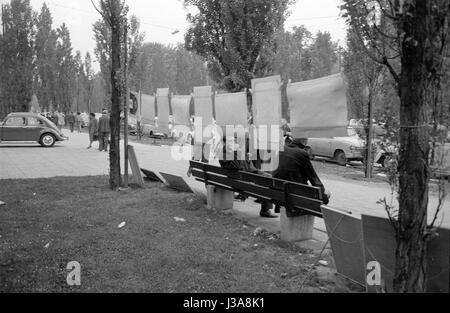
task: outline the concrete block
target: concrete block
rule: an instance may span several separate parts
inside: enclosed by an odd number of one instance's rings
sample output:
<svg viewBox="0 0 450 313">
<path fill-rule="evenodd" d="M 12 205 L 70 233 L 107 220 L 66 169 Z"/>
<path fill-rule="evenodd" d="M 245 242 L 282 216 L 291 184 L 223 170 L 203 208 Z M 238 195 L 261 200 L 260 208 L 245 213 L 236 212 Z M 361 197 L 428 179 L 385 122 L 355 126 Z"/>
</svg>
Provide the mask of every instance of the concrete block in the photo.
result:
<svg viewBox="0 0 450 313">
<path fill-rule="evenodd" d="M 280 226 L 281 240 L 289 242 L 301 241 L 305 240 L 309 240 L 313 238 L 314 223 L 315 217 L 310 215 L 306 215 L 292 218 L 287 216 L 285 208 L 281 208 L 280 221 Z"/>
<path fill-rule="evenodd" d="M 207 186 L 207 206 L 209 210 L 216 210 L 220 211 L 229 210 L 233 209 L 234 197 L 234 192 L 228 190 L 213 186 Z"/>
</svg>

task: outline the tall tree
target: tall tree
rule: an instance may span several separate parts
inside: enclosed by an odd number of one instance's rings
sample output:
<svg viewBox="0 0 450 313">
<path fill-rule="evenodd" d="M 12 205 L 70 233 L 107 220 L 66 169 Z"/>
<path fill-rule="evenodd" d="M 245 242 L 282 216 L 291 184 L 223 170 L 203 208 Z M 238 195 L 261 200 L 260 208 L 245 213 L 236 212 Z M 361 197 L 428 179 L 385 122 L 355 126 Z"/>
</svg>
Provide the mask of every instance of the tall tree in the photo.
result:
<svg viewBox="0 0 450 313">
<path fill-rule="evenodd" d="M 80 51 L 76 51 L 74 59 L 75 86 L 75 98 L 74 102 L 73 107 L 76 112 L 88 112 L 88 107 L 86 101 L 85 103 L 87 88 L 87 76 L 85 72 L 85 65 Z"/>
<path fill-rule="evenodd" d="M 64 22 L 57 30 L 57 39 L 56 54 L 57 70 L 56 97 L 57 101 L 55 104 L 54 109 L 67 113 L 71 110 L 75 97 L 77 89 L 76 88 L 76 74 L 74 58 L 72 52 L 73 50 L 69 31 Z"/>
<path fill-rule="evenodd" d="M 450 0 L 380 0 L 356 3 L 350 0 L 345 0 L 342 7 L 351 26 L 354 27 L 360 40 L 368 42 L 374 51 L 365 50 L 366 54 L 376 62 L 385 66 L 395 80 L 400 101 L 400 137 L 399 186 L 399 206 L 398 219 L 394 221 L 397 241 L 394 292 L 424 292 L 426 288 L 426 259 L 427 243 L 432 237 L 434 224 L 427 225 L 429 181 L 430 177 L 429 157 L 431 136 L 428 125 L 430 121 L 430 105 L 443 105 L 436 102 L 436 95 L 441 87 L 440 79 L 443 75 L 444 53 L 448 44 L 450 29 Z M 398 71 L 391 61 L 398 58 L 401 66 Z"/>
<path fill-rule="evenodd" d="M 194 14 L 188 14 L 188 19 L 190 26 L 185 37 L 185 45 L 188 50 L 195 52 L 207 60 L 209 69 L 212 77 L 223 88 L 229 91 L 240 91 L 251 86 L 251 79 L 268 74 L 273 70 L 274 56 L 276 48 L 275 36 L 282 27 L 287 14 L 288 5 L 294 1 L 287 0 L 184 0 L 185 5 L 197 7 L 198 13 Z"/>
<path fill-rule="evenodd" d="M 52 17 L 50 11 L 45 3 L 42 6 L 41 12 L 37 20 L 37 31 L 35 44 L 36 58 L 35 64 L 36 68 L 35 83 L 35 90 L 41 109 L 47 112 L 56 100 L 56 46 L 57 36 L 52 27 Z"/>
<path fill-rule="evenodd" d="M 124 55 L 123 51 L 123 47 L 128 44 L 128 40 L 124 35 L 125 27 L 128 27 L 127 17 L 128 9 L 124 0 L 99 0 L 100 7 L 96 10 L 101 14 L 104 23 L 107 27 L 101 37 L 104 42 L 101 42 L 102 52 L 108 65 L 110 59 L 111 105 L 111 111 L 110 126 L 111 130 L 110 163 L 110 187 L 113 191 L 120 187 L 122 183 L 120 159 L 120 122 L 121 104 L 123 101 L 126 88 L 124 78 L 123 68 L 128 56 Z"/>
<path fill-rule="evenodd" d="M 34 66 L 33 67 L 34 49 L 34 39 L 35 35 L 34 24 L 35 15 L 32 10 L 29 0 L 11 0 L 11 3 L 4 6 L 3 22 L 4 26 L 4 31 L 2 38 L 0 53 L 1 71 L 0 75 L 2 92 L 1 97 L 0 116 L 4 116 L 8 113 L 16 111 L 28 111 L 30 102 L 32 98 Z"/>
</svg>

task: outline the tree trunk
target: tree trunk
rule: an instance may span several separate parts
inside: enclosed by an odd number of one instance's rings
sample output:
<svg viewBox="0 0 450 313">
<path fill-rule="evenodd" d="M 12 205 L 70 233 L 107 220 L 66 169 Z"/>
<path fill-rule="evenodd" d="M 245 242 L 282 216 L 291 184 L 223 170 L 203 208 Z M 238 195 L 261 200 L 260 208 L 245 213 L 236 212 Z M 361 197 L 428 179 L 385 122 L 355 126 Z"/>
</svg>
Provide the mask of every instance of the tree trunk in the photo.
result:
<svg viewBox="0 0 450 313">
<path fill-rule="evenodd" d="M 120 56 L 121 52 L 121 36 L 120 29 L 121 31 L 119 15 L 116 17 L 112 18 L 111 22 L 112 34 L 112 46 L 111 59 L 112 63 L 111 78 L 112 85 L 111 104 L 111 116 L 110 120 L 111 134 L 110 157 L 110 185 L 111 189 L 116 190 L 121 184 L 120 144 L 120 113 L 121 91 L 121 86 L 120 82 L 121 76 L 121 60 Z"/>
<path fill-rule="evenodd" d="M 432 49 L 425 49 L 429 35 L 427 31 L 431 10 L 428 1 L 412 1 L 416 4 L 409 7 L 411 15 L 404 22 L 403 27 L 405 39 L 402 43 L 402 70 L 399 88 L 401 101 L 400 110 L 401 127 L 400 132 L 400 143 L 399 182 L 400 187 L 399 214 L 397 238 L 396 265 L 394 283 L 394 292 L 425 292 L 426 286 L 426 238 L 428 197 L 429 169 L 428 165 L 429 147 L 429 134 L 426 126 L 427 120 L 426 103 L 428 88 L 428 72 L 424 61 L 427 57 L 425 53 L 433 53 Z"/>
</svg>

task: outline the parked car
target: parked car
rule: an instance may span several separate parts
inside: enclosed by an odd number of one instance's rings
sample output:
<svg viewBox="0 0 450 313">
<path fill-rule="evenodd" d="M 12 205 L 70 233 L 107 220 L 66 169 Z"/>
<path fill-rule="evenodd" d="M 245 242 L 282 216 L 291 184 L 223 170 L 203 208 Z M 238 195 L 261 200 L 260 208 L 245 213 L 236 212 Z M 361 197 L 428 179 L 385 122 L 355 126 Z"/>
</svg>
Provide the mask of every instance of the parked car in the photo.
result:
<svg viewBox="0 0 450 313">
<path fill-rule="evenodd" d="M 306 148 L 312 159 L 316 156 L 331 158 L 340 165 L 345 165 L 351 161 L 364 161 L 364 156 L 365 144 L 363 140 L 359 138 L 355 130 L 351 127 L 348 128 L 348 137 L 319 138 L 309 138 L 307 147 Z"/>
<path fill-rule="evenodd" d="M 52 147 L 57 142 L 67 140 L 68 138 L 64 136 L 54 123 L 39 114 L 29 113 L 10 113 L 0 125 L 0 142 L 37 142 L 44 147 Z"/>
<path fill-rule="evenodd" d="M 442 142 L 437 144 L 434 153 L 434 160 L 431 165 L 432 176 L 438 178 L 445 178 L 450 179 L 450 131 L 448 131 L 446 139 Z"/>
</svg>

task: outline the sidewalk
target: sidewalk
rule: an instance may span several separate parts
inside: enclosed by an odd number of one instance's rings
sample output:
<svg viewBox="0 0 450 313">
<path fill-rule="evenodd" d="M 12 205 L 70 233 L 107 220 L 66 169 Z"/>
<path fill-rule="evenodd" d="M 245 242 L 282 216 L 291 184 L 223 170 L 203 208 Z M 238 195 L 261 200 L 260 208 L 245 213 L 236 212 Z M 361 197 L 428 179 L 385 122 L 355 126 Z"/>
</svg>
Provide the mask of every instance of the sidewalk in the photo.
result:
<svg viewBox="0 0 450 313">
<path fill-rule="evenodd" d="M 48 149 L 41 148 L 37 145 L 17 146 L 0 144 L 0 179 L 18 179 L 41 178 L 61 176 L 87 176 L 108 175 L 109 162 L 107 153 L 97 151 L 98 143 L 90 150 L 86 149 L 88 142 L 88 134 L 65 133 L 70 137 L 69 141 L 57 144 L 54 148 Z M 379 216 L 386 216 L 384 208 L 376 203 L 385 197 L 389 200 L 392 195 L 388 184 L 358 182 L 328 175 L 324 175 L 322 180 L 326 187 L 332 194 L 330 206 L 351 211 L 356 216 L 363 214 Z M 140 167 L 155 171 L 164 172 L 182 177 L 198 192 L 205 193 L 204 185 L 186 176 L 189 162 L 185 160 L 175 161 L 172 155 L 172 147 L 164 146 L 153 146 L 136 143 L 132 143 L 135 149 Z M 259 218 L 259 207 L 249 200 L 244 205 L 239 203 L 235 206 L 239 215 L 271 227 L 278 230 L 279 219 L 268 220 Z M 443 227 L 450 228 L 450 200 L 448 196 L 441 217 Z M 433 217 L 438 200 L 436 196 L 430 195 L 429 208 L 429 218 Z M 325 227 L 322 219 L 316 219 L 316 227 L 324 232 Z"/>
</svg>

